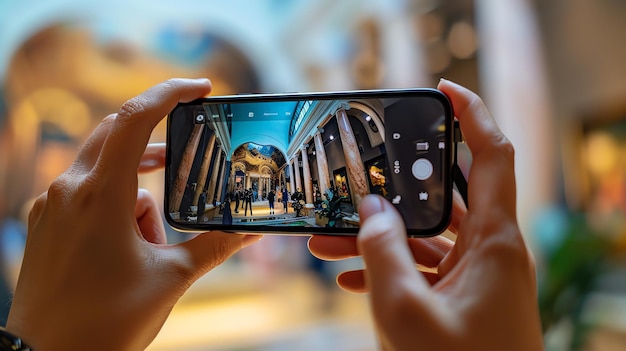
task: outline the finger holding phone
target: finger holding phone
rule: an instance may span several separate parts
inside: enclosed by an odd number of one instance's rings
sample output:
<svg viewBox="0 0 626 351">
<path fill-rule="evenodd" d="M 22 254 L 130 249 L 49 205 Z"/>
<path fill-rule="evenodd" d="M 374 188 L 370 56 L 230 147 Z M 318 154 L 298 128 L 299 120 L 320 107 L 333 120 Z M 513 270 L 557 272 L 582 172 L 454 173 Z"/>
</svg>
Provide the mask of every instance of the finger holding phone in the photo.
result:
<svg viewBox="0 0 626 351">
<path fill-rule="evenodd" d="M 326 259 L 340 259 L 362 254 L 366 267 L 364 271 L 345 272 L 338 277 L 339 286 L 351 291 L 369 291 L 373 314 L 382 345 L 387 350 L 405 350 L 418 348 L 428 350 L 543 350 L 538 310 L 534 261 L 521 236 L 516 217 L 514 162 L 514 152 L 510 143 L 501 132 L 479 97 L 470 91 L 454 83 L 442 80 L 438 86 L 450 99 L 473 158 L 469 179 L 469 209 L 465 208 L 459 196 L 455 196 L 453 220 L 450 229 L 458 235 L 455 243 L 440 237 L 421 239 L 407 239 L 402 219 L 391 203 L 378 196 L 369 196 L 360 206 L 361 229 L 357 238 L 339 238 L 315 236 L 310 239 L 309 248 L 314 255 Z M 416 271 L 416 264 L 435 268 L 426 273 Z"/>
<path fill-rule="evenodd" d="M 73 164 L 36 201 L 29 217 L 28 236 L 23 263 L 6 329 L 19 336 L 35 350 L 54 350 L 84 348 L 91 350 L 143 350 L 156 336 L 177 300 L 195 280 L 244 246 L 259 239 L 259 236 L 238 235 L 215 232 L 196 236 L 189 241 L 175 245 L 167 245 L 161 214 L 153 197 L 146 191 L 138 188 L 137 174 L 159 168 L 163 163 L 163 146 L 146 147 L 153 128 L 177 103 L 202 97 L 210 92 L 212 86 L 208 80 L 173 79 L 156 86 L 125 103 L 119 112 L 104 119 L 82 148 Z"/>
</svg>

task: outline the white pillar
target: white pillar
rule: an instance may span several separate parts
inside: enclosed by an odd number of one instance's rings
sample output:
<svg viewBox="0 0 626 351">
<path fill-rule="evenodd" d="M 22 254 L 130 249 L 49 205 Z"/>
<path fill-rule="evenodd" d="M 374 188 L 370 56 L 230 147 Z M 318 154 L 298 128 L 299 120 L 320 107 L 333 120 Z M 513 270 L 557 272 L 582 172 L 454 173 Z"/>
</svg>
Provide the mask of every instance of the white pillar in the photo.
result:
<svg viewBox="0 0 626 351">
<path fill-rule="evenodd" d="M 295 190 L 295 180 L 294 169 L 294 165 L 293 158 L 290 162 L 289 166 L 290 176 L 290 193 L 293 193 Z"/>
<path fill-rule="evenodd" d="M 295 180 L 296 189 L 294 189 L 293 191 L 294 193 L 297 188 L 298 189 L 302 192 L 303 191 L 301 181 L 299 166 L 298 155 L 296 154 L 293 159 L 294 166 Z"/>
<path fill-rule="evenodd" d="M 555 176 L 557 163 L 555 159 L 556 144 L 553 139 L 552 114 L 553 110 L 548 93 L 545 68 L 539 30 L 531 1 L 527 0 L 475 0 L 476 21 L 481 45 L 479 56 L 480 76 L 483 98 L 502 130 L 515 147 L 518 215 L 521 228 L 524 233 L 528 233 L 538 213 L 553 204 L 556 195 Z"/>
</svg>

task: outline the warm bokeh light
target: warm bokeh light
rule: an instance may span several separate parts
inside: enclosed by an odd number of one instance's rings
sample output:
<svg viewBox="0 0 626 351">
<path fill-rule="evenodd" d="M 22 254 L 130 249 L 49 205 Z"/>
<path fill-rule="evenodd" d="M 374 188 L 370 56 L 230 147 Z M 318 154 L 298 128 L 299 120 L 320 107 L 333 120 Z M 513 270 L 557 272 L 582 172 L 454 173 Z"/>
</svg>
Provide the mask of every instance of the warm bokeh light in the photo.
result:
<svg viewBox="0 0 626 351">
<path fill-rule="evenodd" d="M 600 132 L 597 132 L 589 135 L 585 151 L 586 156 L 586 160 L 588 164 L 589 170 L 594 176 L 599 177 L 608 175 L 616 166 L 619 159 L 618 145 L 612 136 L 608 134 Z"/>
<path fill-rule="evenodd" d="M 467 59 L 471 57 L 476 53 L 477 47 L 476 33 L 472 25 L 465 21 L 459 21 L 451 26 L 447 41 L 449 50 L 453 56 L 459 59 Z"/>
<path fill-rule="evenodd" d="M 70 91 L 52 88 L 46 88 L 35 91 L 26 97 L 21 104 L 25 104 L 33 107 L 36 113 L 33 117 L 37 119 L 39 123 L 47 123 L 58 128 L 60 133 L 66 134 L 70 138 L 74 138 L 79 139 L 83 136 L 91 131 L 91 116 L 87 104 Z M 17 115 L 17 120 L 13 120 L 12 123 L 21 124 L 21 116 Z"/>
</svg>

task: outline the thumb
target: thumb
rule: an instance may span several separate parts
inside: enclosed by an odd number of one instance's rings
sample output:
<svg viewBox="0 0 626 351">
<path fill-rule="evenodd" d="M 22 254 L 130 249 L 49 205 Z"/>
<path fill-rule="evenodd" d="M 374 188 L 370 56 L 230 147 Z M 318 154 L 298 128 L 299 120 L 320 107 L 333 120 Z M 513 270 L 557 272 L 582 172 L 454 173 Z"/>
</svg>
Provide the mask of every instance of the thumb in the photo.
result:
<svg viewBox="0 0 626 351">
<path fill-rule="evenodd" d="M 408 239 L 403 221 L 400 215 L 390 203 L 378 195 L 368 195 L 362 202 L 359 209 L 359 213 L 361 220 L 361 227 L 357 240 L 359 251 L 363 258 L 366 266 L 365 277 L 370 290 L 373 304 L 384 308 L 396 298 L 398 291 L 407 290 L 410 294 L 419 293 L 427 293 L 430 289 L 426 280 L 416 269 L 416 265 L 408 245 Z"/>
<path fill-rule="evenodd" d="M 222 263 L 242 248 L 247 246 L 261 239 L 262 235 L 246 235 L 217 231 L 213 231 L 198 235 L 192 239 L 175 245 L 188 253 L 192 272 L 191 276 L 196 279 Z"/>
</svg>

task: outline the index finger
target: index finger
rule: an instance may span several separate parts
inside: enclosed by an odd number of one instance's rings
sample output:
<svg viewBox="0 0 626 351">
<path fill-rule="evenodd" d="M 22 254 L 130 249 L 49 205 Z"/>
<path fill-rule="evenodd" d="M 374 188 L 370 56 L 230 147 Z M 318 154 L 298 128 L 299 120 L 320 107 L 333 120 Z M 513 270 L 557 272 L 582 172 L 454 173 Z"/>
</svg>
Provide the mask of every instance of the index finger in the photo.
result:
<svg viewBox="0 0 626 351">
<path fill-rule="evenodd" d="M 468 200 L 470 204 L 470 211 L 480 213 L 481 216 L 487 216 L 494 211 L 501 211 L 511 219 L 516 219 L 516 189 L 514 167 L 514 150 L 512 145 L 501 131 L 480 97 L 471 91 L 455 83 L 441 79 L 438 88 L 447 95 L 451 102 L 456 116 L 459 121 L 464 138 L 472 152 L 472 164 L 468 181 Z"/>
<path fill-rule="evenodd" d="M 179 102 L 187 102 L 206 95 L 211 91 L 211 82 L 207 79 L 170 79 L 151 88 L 136 97 L 130 99 L 123 104 L 104 144 L 95 168 L 106 171 L 108 177 L 118 175 L 124 180 L 131 176 L 136 177 L 137 169 L 153 129 Z"/>
<path fill-rule="evenodd" d="M 308 247 L 311 254 L 320 259 L 331 261 L 351 258 L 359 255 L 357 246 L 356 237 L 313 235 L 308 242 Z M 436 267 L 443 258 L 452 248 L 454 242 L 443 236 L 434 236 L 436 237 L 418 238 L 410 238 L 406 241 L 416 263 L 428 267 Z"/>
</svg>

